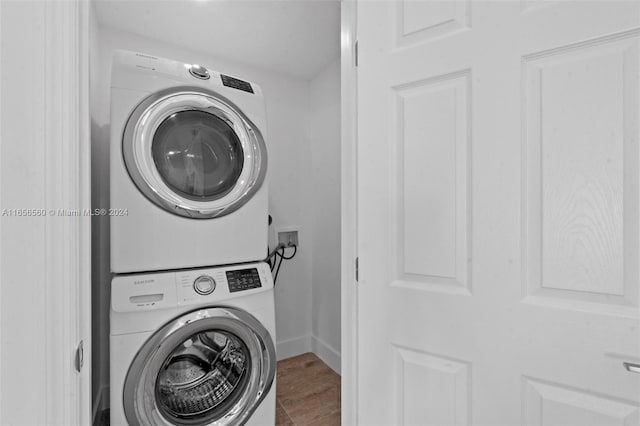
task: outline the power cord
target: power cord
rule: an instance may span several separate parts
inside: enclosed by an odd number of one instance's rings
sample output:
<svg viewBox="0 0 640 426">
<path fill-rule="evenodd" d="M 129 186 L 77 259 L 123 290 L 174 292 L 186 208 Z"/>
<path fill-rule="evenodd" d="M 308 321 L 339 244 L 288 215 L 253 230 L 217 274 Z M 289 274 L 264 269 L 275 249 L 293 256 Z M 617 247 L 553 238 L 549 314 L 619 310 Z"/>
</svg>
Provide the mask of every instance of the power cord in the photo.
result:
<svg viewBox="0 0 640 426">
<path fill-rule="evenodd" d="M 286 246 L 283 244 L 279 244 L 268 256 L 265 260 L 270 266 L 272 273 L 275 269 L 274 280 L 274 286 L 275 286 L 282 263 L 285 260 L 290 260 L 294 258 L 297 252 L 297 245 L 292 245 Z M 293 253 L 287 257 L 285 253 L 287 248 L 293 248 Z M 273 264 L 271 259 L 273 258 Z"/>
</svg>

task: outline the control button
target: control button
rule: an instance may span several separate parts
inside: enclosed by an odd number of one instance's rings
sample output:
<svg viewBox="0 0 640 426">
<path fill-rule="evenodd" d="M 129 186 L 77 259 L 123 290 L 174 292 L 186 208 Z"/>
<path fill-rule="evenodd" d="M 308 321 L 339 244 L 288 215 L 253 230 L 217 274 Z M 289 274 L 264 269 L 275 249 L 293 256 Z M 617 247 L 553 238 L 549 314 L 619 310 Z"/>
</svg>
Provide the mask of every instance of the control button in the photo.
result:
<svg viewBox="0 0 640 426">
<path fill-rule="evenodd" d="M 201 295 L 209 295 L 215 290 L 216 284 L 215 280 L 211 276 L 204 275 L 197 278 L 193 283 L 193 287 L 196 292 Z"/>
<path fill-rule="evenodd" d="M 189 71 L 191 75 L 199 79 L 206 80 L 210 79 L 210 74 L 206 68 L 196 64 L 190 66 Z"/>
</svg>

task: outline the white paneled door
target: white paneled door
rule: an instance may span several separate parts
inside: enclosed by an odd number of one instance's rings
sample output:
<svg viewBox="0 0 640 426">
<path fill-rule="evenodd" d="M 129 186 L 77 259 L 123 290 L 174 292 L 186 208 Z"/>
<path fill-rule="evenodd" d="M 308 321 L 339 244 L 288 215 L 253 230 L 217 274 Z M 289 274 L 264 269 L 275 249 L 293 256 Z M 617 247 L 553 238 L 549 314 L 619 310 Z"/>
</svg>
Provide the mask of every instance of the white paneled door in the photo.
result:
<svg viewBox="0 0 640 426">
<path fill-rule="evenodd" d="M 364 425 L 640 425 L 640 375 L 626 370 L 624 362 L 640 364 L 640 1 L 473 1 L 362 1 L 357 4 L 358 68 L 358 246 L 360 281 L 358 285 L 358 422 Z"/>
</svg>

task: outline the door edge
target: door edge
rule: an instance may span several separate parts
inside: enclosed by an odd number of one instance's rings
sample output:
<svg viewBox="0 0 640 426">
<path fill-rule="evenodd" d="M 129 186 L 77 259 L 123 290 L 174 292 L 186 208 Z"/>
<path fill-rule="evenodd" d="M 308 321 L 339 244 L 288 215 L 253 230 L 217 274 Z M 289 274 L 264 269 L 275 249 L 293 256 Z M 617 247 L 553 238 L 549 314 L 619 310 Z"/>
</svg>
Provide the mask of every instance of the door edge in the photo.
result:
<svg viewBox="0 0 640 426">
<path fill-rule="evenodd" d="M 358 297 L 356 276 L 357 240 L 357 123 L 356 22 L 356 0 L 341 0 L 341 156 L 341 349 L 341 424 L 346 425 L 356 425 L 358 421 L 358 384 L 357 380 L 358 336 Z"/>
</svg>

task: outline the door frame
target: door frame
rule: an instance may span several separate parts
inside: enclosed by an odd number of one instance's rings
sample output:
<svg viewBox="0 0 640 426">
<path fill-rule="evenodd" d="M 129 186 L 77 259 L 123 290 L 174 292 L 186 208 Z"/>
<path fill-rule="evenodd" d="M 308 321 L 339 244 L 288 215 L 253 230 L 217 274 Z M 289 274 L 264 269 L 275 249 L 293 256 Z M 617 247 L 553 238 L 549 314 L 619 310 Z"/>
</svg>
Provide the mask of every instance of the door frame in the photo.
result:
<svg viewBox="0 0 640 426">
<path fill-rule="evenodd" d="M 89 2 L 83 1 L 24 3 L 31 17 L 26 27 L 19 27 L 27 11 L 0 2 L 0 16 L 16 25 L 6 25 L 0 36 L 22 41 L 35 49 L 21 51 L 11 44 L 4 44 L 8 61 L 0 64 L 1 81 L 12 78 L 12 83 L 24 89 L 24 97 L 34 101 L 36 107 L 21 114 L 17 122 L 8 123 L 0 110 L 0 127 L 3 137 L 1 155 L 22 143 L 29 151 L 41 151 L 41 169 L 37 174 L 9 157 L 0 162 L 1 167 L 9 166 L 5 174 L 24 169 L 25 175 L 19 177 L 21 185 L 33 189 L 28 197 L 6 185 L 7 193 L 0 192 L 0 204 L 3 209 L 21 209 L 42 212 L 39 218 L 3 218 L 1 226 L 15 227 L 13 233 L 3 234 L 3 246 L 21 246 L 18 257 L 0 252 L 3 273 L 0 279 L 0 307 L 8 318 L 22 312 L 31 313 L 33 320 L 19 323 L 3 321 L 0 327 L 3 342 L 11 342 L 11 346 L 3 346 L 0 371 L 12 369 L 11 360 L 19 358 L 27 347 L 29 351 L 42 350 L 38 356 L 44 363 L 29 383 L 15 383 L 15 377 L 3 382 L 0 391 L 0 423 L 25 424 L 35 421 L 51 424 L 91 425 L 91 275 L 90 182 L 89 47 Z M 7 395 L 18 393 L 26 387 L 42 389 L 45 400 L 35 405 L 28 399 L 20 400 Z M 39 138 L 21 140 L 15 136 L 17 127 L 32 127 Z M 31 276 L 42 276 L 41 280 L 27 282 L 29 289 L 23 289 L 20 279 L 24 272 L 27 267 Z M 25 248 L 33 251 L 36 262 L 21 255 Z M 78 374 L 75 367 L 81 358 L 83 366 Z M 82 340 L 83 351 L 79 359 L 77 348 Z M 8 96 L 4 88 L 0 87 L 2 97 Z M 16 238 L 16 230 L 25 233 Z"/>
<path fill-rule="evenodd" d="M 341 287 L 341 389 L 342 425 L 358 425 L 358 292 L 356 276 L 357 248 L 357 73 L 357 50 L 356 41 L 357 5 L 356 0 L 341 0 L 341 7 Z"/>
<path fill-rule="evenodd" d="M 44 41 L 46 62 L 50 65 L 45 87 L 47 93 L 44 113 L 47 132 L 51 137 L 47 143 L 45 205 L 48 210 L 67 209 L 80 214 L 72 220 L 63 220 L 59 215 L 47 216 L 46 255 L 48 260 L 45 273 L 49 278 L 45 288 L 47 309 L 45 333 L 51 349 L 46 374 L 48 400 L 46 418 L 49 424 L 91 425 L 91 218 L 87 213 L 91 207 L 89 79 L 89 3 L 82 0 L 68 2 L 47 2 L 45 8 L 47 27 Z M 82 365 L 79 374 L 76 370 L 76 359 L 80 355 Z M 76 351 L 81 341 L 82 349 L 78 355 Z"/>
</svg>

